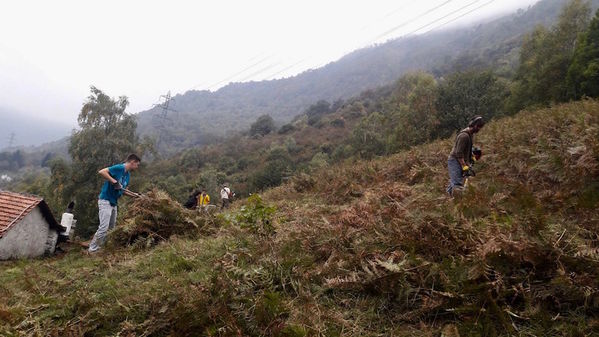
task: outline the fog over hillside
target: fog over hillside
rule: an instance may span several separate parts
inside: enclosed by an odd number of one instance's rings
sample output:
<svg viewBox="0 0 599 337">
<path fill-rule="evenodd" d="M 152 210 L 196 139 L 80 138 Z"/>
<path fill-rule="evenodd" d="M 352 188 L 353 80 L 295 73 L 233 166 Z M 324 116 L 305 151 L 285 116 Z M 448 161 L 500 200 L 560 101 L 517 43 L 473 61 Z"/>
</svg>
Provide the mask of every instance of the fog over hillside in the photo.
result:
<svg viewBox="0 0 599 337">
<path fill-rule="evenodd" d="M 112 96 L 126 95 L 130 100 L 129 112 L 134 113 L 147 109 L 169 90 L 174 94 L 182 94 L 190 90 L 217 89 L 231 82 L 244 82 L 240 92 L 236 83 L 202 104 L 178 101 L 183 120 L 189 122 L 188 114 L 216 107 L 216 114 L 232 113 L 225 126 L 210 116 L 203 116 L 203 128 L 218 132 L 223 130 L 244 128 L 254 116 L 246 116 L 248 110 L 280 111 L 281 116 L 293 116 L 321 92 L 326 99 L 337 96 L 335 89 L 330 89 L 332 79 L 322 79 L 328 72 L 301 78 L 322 82 L 311 89 L 299 90 L 293 82 L 283 81 L 284 87 L 253 87 L 256 81 L 289 77 L 303 72 L 310 73 L 354 50 L 404 35 L 431 22 L 436 22 L 415 33 L 423 33 L 441 23 L 463 24 L 527 6 L 536 0 L 505 0 L 500 2 L 470 1 L 451 1 L 401 2 L 383 0 L 373 4 L 349 3 L 337 0 L 324 3 L 260 1 L 246 4 L 238 2 L 232 12 L 229 4 L 178 2 L 166 6 L 134 1 L 112 6 L 115 1 L 109 0 L 105 6 L 92 8 L 86 3 L 37 3 L 37 11 L 33 13 L 23 3 L 12 3 L 0 13 L 0 29 L 13 32 L 0 42 L 1 103 L 9 112 L 0 111 L 0 121 L 19 110 L 19 116 L 44 117 L 51 114 L 51 121 L 76 126 L 76 116 L 92 84 Z M 360 86 L 349 84 L 349 91 L 342 88 L 342 93 L 352 95 L 374 83 L 358 79 Z M 221 99 L 230 100 L 230 95 L 240 96 L 229 106 L 221 103 Z M 265 98 L 291 101 L 285 104 L 264 102 Z M 112 25 L 105 25 L 104 17 L 113 17 Z M 15 129 L 28 121 L 16 123 L 11 119 Z M 43 130 L 56 129 L 45 122 Z M 156 47 L 164 42 L 171 47 L 164 48 Z M 55 140 L 52 131 L 45 140 Z M 23 139 L 34 139 L 24 134 Z"/>
<path fill-rule="evenodd" d="M 48 117 L 43 118 L 26 115 L 19 111 L 6 108 L 0 108 L 0 118 L 2 122 L 0 124 L 0 150 L 5 149 L 12 143 L 13 147 L 33 146 L 37 146 L 43 143 L 57 140 L 69 135 L 73 127 L 66 123 L 59 121 L 54 121 L 47 119 Z"/>
<path fill-rule="evenodd" d="M 435 31 L 422 35 L 409 36 L 355 51 L 318 69 L 307 71 L 290 78 L 258 82 L 232 83 L 214 92 L 193 90 L 176 96 L 172 106 L 177 112 L 168 113 L 170 119 L 164 123 L 157 117 L 161 114 L 160 107 L 141 112 L 138 119 L 138 129 L 141 134 L 157 135 L 162 127 L 161 151 L 170 152 L 205 143 L 216 135 L 221 136 L 233 130 L 245 129 L 262 114 L 268 114 L 280 123 L 285 123 L 319 100 L 327 100 L 331 103 L 340 99 L 346 99 L 366 90 L 389 84 L 408 71 L 425 70 L 439 76 L 466 68 L 490 68 L 503 77 L 512 76 L 517 64 L 522 37 L 538 25 L 551 26 L 566 0 L 542 0 L 529 8 L 499 18 L 461 27 Z M 591 3 L 595 9 L 599 6 L 599 0 L 595 0 Z"/>
<path fill-rule="evenodd" d="M 161 151 L 171 153 L 192 146 L 207 144 L 230 131 L 244 130 L 261 114 L 270 114 L 279 125 L 288 121 L 319 100 L 326 100 L 332 103 L 339 99 L 347 99 L 361 92 L 391 83 L 408 71 L 425 70 L 439 76 L 465 67 L 492 68 L 501 76 L 511 77 L 518 61 L 518 52 L 522 36 L 540 24 L 550 26 L 566 0 L 543 0 L 530 7 L 516 11 L 499 18 L 467 25 L 459 20 L 428 33 L 401 38 L 356 50 L 317 69 L 309 70 L 294 76 L 274 80 L 254 81 L 249 77 L 245 82 L 231 83 L 215 91 L 203 90 L 190 90 L 183 93 L 173 91 L 174 99 L 171 106 L 177 112 L 169 112 L 168 121 L 161 123 L 156 117 L 160 112 L 159 108 L 141 111 L 138 118 L 139 134 L 157 136 L 162 128 Z M 8 134 L 15 132 L 15 145 L 31 145 L 59 139 L 70 134 L 70 129 L 76 125 L 75 117 L 87 94 L 87 87 L 82 89 L 77 101 L 64 95 L 66 88 L 53 88 L 55 79 L 49 77 L 37 84 L 33 78 L 35 74 L 46 74 L 40 70 L 32 72 L 16 83 L 30 86 L 35 93 L 35 86 L 47 86 L 44 92 L 30 103 L 38 105 L 47 102 L 47 107 L 33 113 L 15 113 L 13 109 L 0 109 L 0 118 L 4 127 L 1 131 L 7 136 L 0 140 L 0 149 L 8 144 Z M 122 91 L 107 90 L 103 83 L 90 83 L 98 86 L 112 96 L 125 95 L 133 99 L 128 111 L 135 113 L 136 102 L 134 98 L 143 90 L 138 88 Z M 40 116 L 51 121 L 40 126 L 36 118 L 31 116 Z M 70 122 L 62 124 L 64 114 L 71 114 Z M 165 86 L 156 96 L 156 103 L 160 93 L 165 93 L 170 86 Z M 425 31 L 437 25 L 421 25 Z M 592 0 L 593 8 L 597 7 L 599 0 Z M 263 67 L 267 62 L 258 65 L 256 69 Z M 147 81 L 159 80 L 150 76 Z M 53 102 L 56 98 L 60 99 L 59 103 Z"/>
</svg>

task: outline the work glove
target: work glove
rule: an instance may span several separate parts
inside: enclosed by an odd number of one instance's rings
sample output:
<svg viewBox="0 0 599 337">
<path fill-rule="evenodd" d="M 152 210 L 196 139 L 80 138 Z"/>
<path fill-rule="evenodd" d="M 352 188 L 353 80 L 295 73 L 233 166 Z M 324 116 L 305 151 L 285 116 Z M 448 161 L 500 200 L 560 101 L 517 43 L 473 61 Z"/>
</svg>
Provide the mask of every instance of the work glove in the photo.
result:
<svg viewBox="0 0 599 337">
<path fill-rule="evenodd" d="M 462 176 L 464 177 L 475 176 L 475 173 L 472 167 L 473 166 L 464 165 L 462 168 Z"/>
<path fill-rule="evenodd" d="M 123 189 L 123 187 L 119 181 L 116 181 L 116 182 L 112 184 L 113 188 L 117 191 L 119 191 Z"/>
</svg>

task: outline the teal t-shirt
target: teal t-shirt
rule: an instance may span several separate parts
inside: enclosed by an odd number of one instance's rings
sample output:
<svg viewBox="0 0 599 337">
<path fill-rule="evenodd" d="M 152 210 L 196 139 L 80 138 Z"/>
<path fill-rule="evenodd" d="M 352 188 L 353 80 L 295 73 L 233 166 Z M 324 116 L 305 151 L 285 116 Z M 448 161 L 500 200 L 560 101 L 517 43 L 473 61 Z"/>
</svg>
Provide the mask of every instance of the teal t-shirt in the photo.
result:
<svg viewBox="0 0 599 337">
<path fill-rule="evenodd" d="M 122 196 L 124 190 L 116 191 L 112 185 L 109 181 L 105 181 L 102 188 L 99 198 L 100 199 L 109 201 L 112 206 L 116 206 L 118 202 L 118 198 Z M 127 188 L 130 178 L 130 173 L 125 171 L 125 164 L 117 164 L 108 168 L 110 176 L 121 183 L 123 189 Z"/>
</svg>

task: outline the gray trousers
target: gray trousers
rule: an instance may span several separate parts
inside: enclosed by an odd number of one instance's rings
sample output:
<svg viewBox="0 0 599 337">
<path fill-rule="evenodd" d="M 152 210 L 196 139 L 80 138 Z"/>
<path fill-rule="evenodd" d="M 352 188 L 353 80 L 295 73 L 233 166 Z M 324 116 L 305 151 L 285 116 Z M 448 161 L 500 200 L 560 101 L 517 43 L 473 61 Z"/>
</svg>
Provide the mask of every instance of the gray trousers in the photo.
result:
<svg viewBox="0 0 599 337">
<path fill-rule="evenodd" d="M 89 251 L 92 252 L 99 250 L 106 240 L 107 232 L 115 227 L 116 220 L 117 214 L 117 206 L 111 206 L 109 201 L 100 199 L 98 200 L 99 214 L 99 219 L 100 223 L 98 229 L 95 234 L 89 245 Z"/>
<path fill-rule="evenodd" d="M 449 195 L 453 197 L 453 191 L 455 187 L 462 188 L 464 184 L 464 178 L 462 175 L 462 168 L 460 164 L 457 159 L 452 157 L 448 159 L 448 171 L 450 180 L 448 186 L 446 190 Z"/>
</svg>

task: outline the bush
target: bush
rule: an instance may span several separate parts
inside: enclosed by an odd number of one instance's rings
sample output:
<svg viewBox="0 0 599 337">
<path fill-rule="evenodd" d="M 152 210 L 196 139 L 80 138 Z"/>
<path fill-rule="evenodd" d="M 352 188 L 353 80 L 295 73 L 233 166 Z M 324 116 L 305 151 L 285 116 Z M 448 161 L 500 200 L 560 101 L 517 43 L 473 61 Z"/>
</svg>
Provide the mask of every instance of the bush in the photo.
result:
<svg viewBox="0 0 599 337">
<path fill-rule="evenodd" d="M 324 115 L 331 112 L 330 103 L 324 100 L 320 100 L 315 104 L 309 107 L 306 112 L 307 118 L 308 116 L 307 124 L 313 126 L 320 128 L 322 124 L 321 120 Z"/>
<path fill-rule="evenodd" d="M 274 121 L 270 115 L 262 115 L 251 125 L 250 130 L 250 136 L 264 136 L 270 133 L 275 130 Z"/>
<path fill-rule="evenodd" d="M 345 126 L 345 122 L 342 118 L 338 118 L 336 119 L 335 119 L 330 122 L 331 126 L 339 128 L 344 128 Z"/>
<path fill-rule="evenodd" d="M 291 124 L 284 124 L 278 131 L 279 134 L 286 134 L 291 132 L 295 130 L 295 127 Z"/>
<path fill-rule="evenodd" d="M 494 75 L 489 71 L 484 72 L 473 72 L 457 73 L 450 76 L 444 81 L 440 83 L 438 90 L 438 97 L 436 101 L 436 107 L 438 112 L 439 120 L 437 135 L 441 137 L 447 137 L 456 132 L 466 127 L 470 119 L 474 116 L 479 115 L 484 117 L 486 121 L 501 115 L 505 105 L 505 101 L 509 93 L 506 85 L 502 82 Z"/>
<path fill-rule="evenodd" d="M 261 197 L 257 194 L 253 194 L 248 198 L 246 203 L 235 216 L 235 222 L 242 228 L 246 228 L 257 234 L 270 234 L 274 231 L 274 227 L 272 223 L 272 218 L 276 210 L 275 207 L 264 204 Z"/>
<path fill-rule="evenodd" d="M 292 178 L 292 185 L 295 191 L 298 192 L 307 192 L 313 189 L 316 183 L 315 179 L 311 176 L 305 173 L 300 173 L 298 174 Z"/>
</svg>

